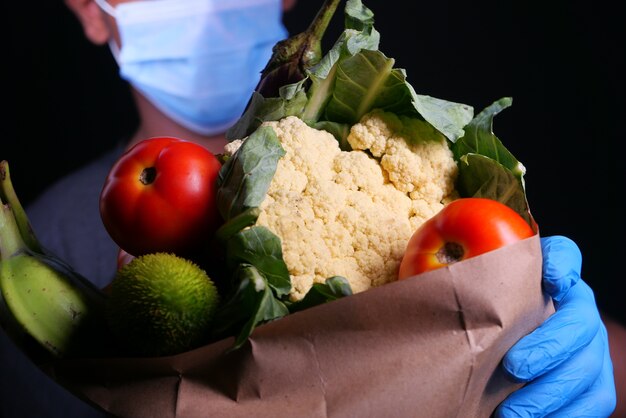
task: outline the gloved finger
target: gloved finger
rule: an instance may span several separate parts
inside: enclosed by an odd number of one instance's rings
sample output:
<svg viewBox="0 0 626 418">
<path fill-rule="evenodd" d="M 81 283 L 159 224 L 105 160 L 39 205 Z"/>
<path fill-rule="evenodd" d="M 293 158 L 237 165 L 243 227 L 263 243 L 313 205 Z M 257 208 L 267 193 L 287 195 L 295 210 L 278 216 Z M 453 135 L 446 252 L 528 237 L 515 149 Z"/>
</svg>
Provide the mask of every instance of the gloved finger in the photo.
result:
<svg viewBox="0 0 626 418">
<path fill-rule="evenodd" d="M 591 343 L 568 360 L 552 370 L 542 375 L 527 385 L 509 395 L 501 404 L 496 411 L 495 416 L 499 418 L 522 417 L 542 417 L 559 410 L 587 391 L 598 378 L 602 369 L 607 343 L 599 331 Z"/>
<path fill-rule="evenodd" d="M 587 417 L 591 418 L 606 417 L 611 415 L 616 407 L 616 392 L 613 371 L 613 367 L 609 351 L 609 346 L 607 342 L 604 350 L 602 370 L 600 374 L 587 391 L 577 397 L 570 403 L 549 416 L 553 418 L 564 417 Z M 602 340 L 608 341 L 606 328 L 602 325 L 600 331 Z"/>
<path fill-rule="evenodd" d="M 592 289 L 581 279 L 577 284 L 570 289 L 561 302 L 557 311 L 532 332 L 518 341 L 506 354 L 503 359 L 502 364 L 505 371 L 518 381 L 527 382 L 548 371 L 553 369 L 589 344 L 597 334 L 601 324 L 600 316 L 596 306 Z"/>
<path fill-rule="evenodd" d="M 541 238 L 541 243 L 543 259 L 543 288 L 555 301 L 560 302 L 566 293 L 579 281 L 581 272 L 582 256 L 579 247 L 570 239 L 563 236 L 553 236 L 549 237 Z"/>
</svg>

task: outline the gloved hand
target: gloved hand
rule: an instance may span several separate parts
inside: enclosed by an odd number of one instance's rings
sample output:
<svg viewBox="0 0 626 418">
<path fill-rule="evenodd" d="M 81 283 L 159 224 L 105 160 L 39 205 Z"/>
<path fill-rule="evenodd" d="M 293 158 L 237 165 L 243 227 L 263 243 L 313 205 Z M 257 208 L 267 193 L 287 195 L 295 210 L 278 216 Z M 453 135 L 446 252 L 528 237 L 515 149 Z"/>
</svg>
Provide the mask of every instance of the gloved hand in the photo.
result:
<svg viewBox="0 0 626 418">
<path fill-rule="evenodd" d="M 508 351 L 503 360 L 502 367 L 514 380 L 529 383 L 511 394 L 496 410 L 495 416 L 499 418 L 524 417 L 608 417 L 616 406 L 616 397 L 612 364 L 610 359 L 606 329 L 601 321 L 592 290 L 580 277 L 582 259 L 580 251 L 574 242 L 565 237 L 555 236 L 541 239 L 543 258 L 543 290 L 551 296 L 555 304 L 556 312 L 534 331 L 520 340 Z"/>
</svg>

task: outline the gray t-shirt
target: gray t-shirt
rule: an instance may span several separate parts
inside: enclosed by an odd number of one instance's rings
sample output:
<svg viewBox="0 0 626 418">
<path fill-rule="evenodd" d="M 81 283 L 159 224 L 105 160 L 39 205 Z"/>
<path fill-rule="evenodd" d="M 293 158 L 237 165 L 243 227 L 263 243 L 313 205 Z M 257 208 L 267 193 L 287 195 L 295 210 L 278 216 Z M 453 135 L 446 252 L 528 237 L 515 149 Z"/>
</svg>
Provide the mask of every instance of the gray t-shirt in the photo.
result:
<svg viewBox="0 0 626 418">
<path fill-rule="evenodd" d="M 68 263 L 98 286 L 103 287 L 111 281 L 116 270 L 117 247 L 105 230 L 99 215 L 99 195 L 110 168 L 123 151 L 123 147 L 118 147 L 57 182 L 36 199 L 26 210 L 34 230 L 43 245 Z M 102 417 L 106 415 L 71 394 L 35 367 L 13 344 L 4 333 L 0 331 L 0 418 L 45 418 L 49 417 L 78 418 Z"/>
</svg>

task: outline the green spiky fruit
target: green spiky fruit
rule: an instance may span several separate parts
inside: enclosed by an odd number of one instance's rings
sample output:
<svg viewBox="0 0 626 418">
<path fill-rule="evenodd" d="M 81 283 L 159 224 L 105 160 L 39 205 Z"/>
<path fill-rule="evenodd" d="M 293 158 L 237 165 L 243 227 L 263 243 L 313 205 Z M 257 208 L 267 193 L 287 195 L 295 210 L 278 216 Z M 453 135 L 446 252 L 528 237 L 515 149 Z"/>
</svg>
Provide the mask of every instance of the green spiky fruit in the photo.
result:
<svg viewBox="0 0 626 418">
<path fill-rule="evenodd" d="M 107 317 L 111 330 L 123 344 L 139 355 L 154 356 L 177 354 L 198 346 L 204 342 L 217 306 L 219 297 L 215 285 L 203 270 L 190 261 L 171 254 L 157 253 L 138 257 L 120 269 L 111 285 L 107 309 Z"/>
</svg>

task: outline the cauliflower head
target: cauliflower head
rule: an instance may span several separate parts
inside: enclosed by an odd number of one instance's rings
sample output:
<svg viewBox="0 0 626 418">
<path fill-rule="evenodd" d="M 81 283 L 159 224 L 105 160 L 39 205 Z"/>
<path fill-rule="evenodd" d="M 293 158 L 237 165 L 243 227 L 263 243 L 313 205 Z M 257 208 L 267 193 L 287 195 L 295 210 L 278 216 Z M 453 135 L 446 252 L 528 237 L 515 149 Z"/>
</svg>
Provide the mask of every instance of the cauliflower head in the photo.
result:
<svg viewBox="0 0 626 418">
<path fill-rule="evenodd" d="M 327 278 L 338 275 L 346 278 L 355 293 L 396 280 L 399 266 L 409 239 L 420 224 L 442 209 L 444 200 L 453 198 L 457 167 L 445 138 L 425 122 L 375 110 L 352 127 L 348 139 L 353 151 L 341 151 L 337 141 L 330 133 L 312 128 L 296 117 L 288 117 L 276 122 L 265 123 L 273 128 L 286 153 L 279 162 L 256 224 L 264 226 L 281 238 L 283 255 L 293 283 L 290 297 L 293 301 L 302 299 L 314 283 L 323 283 Z"/>
</svg>

